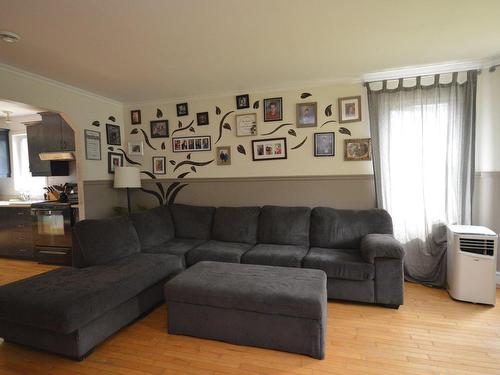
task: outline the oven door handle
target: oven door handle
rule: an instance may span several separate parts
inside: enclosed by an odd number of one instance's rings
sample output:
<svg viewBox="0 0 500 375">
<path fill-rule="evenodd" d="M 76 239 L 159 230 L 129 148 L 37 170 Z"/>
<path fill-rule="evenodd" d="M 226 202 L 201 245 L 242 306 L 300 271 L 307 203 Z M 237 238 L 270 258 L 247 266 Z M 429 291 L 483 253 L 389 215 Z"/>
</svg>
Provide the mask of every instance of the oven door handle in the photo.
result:
<svg viewBox="0 0 500 375">
<path fill-rule="evenodd" d="M 34 216 L 51 216 L 60 215 L 64 216 L 64 211 L 58 210 L 44 210 L 32 209 L 31 214 Z"/>
</svg>

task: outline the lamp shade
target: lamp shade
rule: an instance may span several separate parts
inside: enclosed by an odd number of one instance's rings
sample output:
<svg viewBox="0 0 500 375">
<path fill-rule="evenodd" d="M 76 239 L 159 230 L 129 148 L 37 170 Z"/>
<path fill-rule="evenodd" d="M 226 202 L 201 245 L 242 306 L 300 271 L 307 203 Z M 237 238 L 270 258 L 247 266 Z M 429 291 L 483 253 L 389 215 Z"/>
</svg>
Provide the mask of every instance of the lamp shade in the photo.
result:
<svg viewBox="0 0 500 375">
<path fill-rule="evenodd" d="M 136 167 L 115 167 L 114 188 L 141 188 L 140 169 Z"/>
</svg>

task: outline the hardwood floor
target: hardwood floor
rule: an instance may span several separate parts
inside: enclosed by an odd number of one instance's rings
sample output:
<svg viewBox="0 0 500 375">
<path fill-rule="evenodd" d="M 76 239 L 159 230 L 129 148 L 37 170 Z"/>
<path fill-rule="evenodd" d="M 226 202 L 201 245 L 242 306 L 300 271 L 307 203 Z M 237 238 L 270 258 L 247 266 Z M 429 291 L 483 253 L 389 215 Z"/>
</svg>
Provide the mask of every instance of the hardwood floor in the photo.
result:
<svg viewBox="0 0 500 375">
<path fill-rule="evenodd" d="M 0 343 L 0 375 L 14 374 L 57 375 L 78 374 L 129 375 L 156 375 L 185 374 L 218 375 L 238 374 L 247 375 L 283 375 L 287 374 L 320 375 L 340 374 L 344 375 L 451 374 L 455 375 L 476 374 L 500 374 L 500 307 L 496 308 L 453 301 L 445 291 L 406 283 L 406 302 L 398 311 L 375 306 L 332 302 L 328 306 L 328 340 L 326 360 L 321 361 L 299 355 L 248 347 L 237 346 L 219 342 L 179 336 L 171 336 L 166 333 L 166 307 L 161 306 L 143 319 L 120 331 L 102 344 L 84 362 L 76 362 L 9 343 Z M 0 285 L 54 268 L 23 261 L 0 260 Z M 497 306 L 500 306 L 500 290 L 497 290 Z"/>
</svg>

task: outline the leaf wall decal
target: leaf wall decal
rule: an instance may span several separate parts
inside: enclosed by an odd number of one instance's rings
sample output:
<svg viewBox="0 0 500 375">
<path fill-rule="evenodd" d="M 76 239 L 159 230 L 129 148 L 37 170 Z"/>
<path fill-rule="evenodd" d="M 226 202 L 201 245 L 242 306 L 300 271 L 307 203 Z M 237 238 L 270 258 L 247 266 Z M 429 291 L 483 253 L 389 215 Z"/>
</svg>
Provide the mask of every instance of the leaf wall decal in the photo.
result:
<svg viewBox="0 0 500 375">
<path fill-rule="evenodd" d="M 174 160 L 170 160 L 169 162 L 170 164 L 175 166 L 176 165 L 176 161 Z"/>
<path fill-rule="evenodd" d="M 134 165 L 138 165 L 142 166 L 142 164 L 138 162 L 136 162 L 132 160 L 128 157 L 126 153 L 122 148 L 118 148 L 118 152 L 119 150 L 123 155 L 126 161 L 130 164 Z"/>
<path fill-rule="evenodd" d="M 156 114 L 157 119 L 161 119 L 159 118 L 163 117 L 163 113 L 158 107 Z"/>
<path fill-rule="evenodd" d="M 243 145 L 238 145 L 237 147 L 237 151 L 242 154 L 245 155 L 246 155 L 246 151 Z"/>
<path fill-rule="evenodd" d="M 190 169 L 194 172 L 196 173 L 197 171 L 195 166 L 191 166 L 191 168 Z"/>
<path fill-rule="evenodd" d="M 338 121 L 334 120 L 329 120 L 325 122 L 320 126 L 320 128 L 324 126 L 325 125 L 326 125 L 330 123 L 335 123 Z"/>
<path fill-rule="evenodd" d="M 306 141 L 308 137 L 306 136 L 304 139 L 304 140 L 294 147 L 292 147 L 292 151 L 293 150 L 300 148 Z"/>
<path fill-rule="evenodd" d="M 280 125 L 272 131 L 261 135 L 265 136 L 270 135 L 271 135 L 278 131 L 280 129 L 286 126 L 290 126 L 294 124 L 290 123 L 285 123 Z"/>
<path fill-rule="evenodd" d="M 142 129 L 140 129 L 144 137 L 146 144 L 152 149 L 156 151 L 157 150 L 151 143 L 148 136 L 147 136 L 146 132 Z"/>
<path fill-rule="evenodd" d="M 340 127 L 342 128 L 339 128 L 339 133 L 344 134 L 351 136 L 352 135 L 350 130 L 344 127 Z"/>
<path fill-rule="evenodd" d="M 310 93 L 306 92 L 305 92 L 301 94 L 300 98 L 303 99 L 307 98 L 308 97 L 312 96 Z"/>
<path fill-rule="evenodd" d="M 173 136 L 176 132 L 179 132 L 187 129 L 191 127 L 194 122 L 194 120 L 192 120 L 189 124 L 183 127 L 182 128 L 182 124 L 179 120 L 179 125 L 181 126 L 177 129 L 173 131 L 171 135 Z"/>
<path fill-rule="evenodd" d="M 294 136 L 295 138 L 296 134 L 296 133 L 294 129 L 290 129 L 288 132 L 288 134 Z"/>
<path fill-rule="evenodd" d="M 183 184 L 178 186 L 173 190 L 173 191 L 170 196 L 168 201 L 168 205 L 172 205 L 174 203 L 177 196 L 180 191 L 187 186 L 189 185 L 187 184 Z"/>
<path fill-rule="evenodd" d="M 110 151 L 114 151 L 114 147 L 113 146 L 109 146 L 108 149 Z"/>
<path fill-rule="evenodd" d="M 138 134 L 138 130 L 139 129 L 135 128 L 131 130 L 130 134 Z"/>
<path fill-rule="evenodd" d="M 193 132 L 194 133 L 195 133 L 195 129 L 191 126 L 189 129 L 189 131 Z"/>
<path fill-rule="evenodd" d="M 191 153 L 190 153 L 185 157 L 189 160 L 191 159 Z"/>
<path fill-rule="evenodd" d="M 332 104 L 328 105 L 325 109 L 325 115 L 328 117 L 332 116 Z"/>
<path fill-rule="evenodd" d="M 220 115 L 221 114 L 221 110 L 217 105 L 216 108 L 216 112 L 215 110 L 216 114 L 216 115 Z"/>
<path fill-rule="evenodd" d="M 260 100 L 258 100 L 254 102 L 253 105 L 253 109 L 259 109 L 260 102 L 258 101 Z"/>
<path fill-rule="evenodd" d="M 211 160 L 206 162 L 198 162 L 187 160 L 181 162 L 176 165 L 174 169 L 174 172 L 181 167 L 185 165 L 204 166 L 214 162 L 214 159 Z"/>
<path fill-rule="evenodd" d="M 231 130 L 231 126 L 227 123 L 224 123 L 223 128 L 229 130 Z"/>
<path fill-rule="evenodd" d="M 93 121 L 92 124 L 94 126 L 99 127 L 100 126 L 100 122 L 96 120 L 97 121 Z"/>
<path fill-rule="evenodd" d="M 116 122 L 116 118 L 115 117 L 111 115 L 111 116 L 108 117 L 109 120 L 113 122 Z"/>
<path fill-rule="evenodd" d="M 165 150 L 166 148 L 165 142 L 162 142 L 161 147 L 162 150 Z"/>
<path fill-rule="evenodd" d="M 220 121 L 219 128 L 219 134 L 218 138 L 215 143 L 216 144 L 218 143 L 222 136 L 223 127 L 226 117 L 235 111 L 229 111 L 224 115 Z"/>
<path fill-rule="evenodd" d="M 182 128 L 182 123 L 179 119 L 178 124 L 178 128 Z"/>
</svg>

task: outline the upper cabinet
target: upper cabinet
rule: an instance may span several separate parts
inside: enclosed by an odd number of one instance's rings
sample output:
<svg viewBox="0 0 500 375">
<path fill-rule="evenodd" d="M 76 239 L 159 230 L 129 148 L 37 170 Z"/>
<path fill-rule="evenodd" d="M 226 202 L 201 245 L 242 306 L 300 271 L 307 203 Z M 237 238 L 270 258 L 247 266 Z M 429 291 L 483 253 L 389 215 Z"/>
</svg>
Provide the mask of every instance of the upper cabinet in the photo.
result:
<svg viewBox="0 0 500 375">
<path fill-rule="evenodd" d="M 75 151 L 75 141 L 74 132 L 59 114 L 55 113 L 46 112 L 41 114 L 42 121 L 27 124 L 27 136 L 29 153 L 30 169 L 33 176 L 67 176 L 69 173 L 69 165 L 67 161 L 55 161 L 41 160 L 39 155 L 40 153 L 64 151 Z"/>
<path fill-rule="evenodd" d="M 9 129 L 0 129 L 0 177 L 11 177 L 11 163 L 10 154 L 9 133 Z"/>
</svg>

